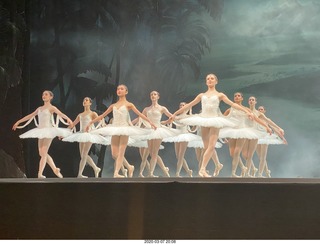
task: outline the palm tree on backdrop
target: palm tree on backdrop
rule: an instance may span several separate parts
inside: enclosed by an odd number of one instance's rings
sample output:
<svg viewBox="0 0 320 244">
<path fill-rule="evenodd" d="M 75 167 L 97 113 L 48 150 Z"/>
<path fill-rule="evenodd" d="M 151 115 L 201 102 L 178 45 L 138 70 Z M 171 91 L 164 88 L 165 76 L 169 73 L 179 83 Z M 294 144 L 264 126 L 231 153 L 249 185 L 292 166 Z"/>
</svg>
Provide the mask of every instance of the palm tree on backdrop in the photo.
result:
<svg viewBox="0 0 320 244">
<path fill-rule="evenodd" d="M 0 129 L 1 140 L 0 141 L 0 149 L 3 149 L 5 153 L 13 157 L 18 167 L 25 173 L 25 164 L 22 152 L 22 143 L 18 137 L 13 133 L 11 133 L 12 124 L 21 114 L 21 100 L 23 68 L 25 59 L 25 46 L 27 42 L 28 33 L 27 35 L 26 17 L 24 14 L 27 2 L 23 1 L 9 0 L 5 0 L 0 2 L 0 117 L 2 122 Z M 27 79 L 24 73 L 24 77 Z M 8 177 L 13 177 L 12 175 Z"/>
</svg>

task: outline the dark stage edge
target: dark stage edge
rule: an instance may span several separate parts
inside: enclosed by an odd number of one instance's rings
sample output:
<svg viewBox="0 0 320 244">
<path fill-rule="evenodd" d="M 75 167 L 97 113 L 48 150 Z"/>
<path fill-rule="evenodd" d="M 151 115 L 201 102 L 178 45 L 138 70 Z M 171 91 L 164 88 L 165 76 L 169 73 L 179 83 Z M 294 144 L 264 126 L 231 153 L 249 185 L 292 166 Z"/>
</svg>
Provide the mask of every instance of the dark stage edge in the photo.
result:
<svg viewBox="0 0 320 244">
<path fill-rule="evenodd" d="M 151 178 L 112 179 L 108 178 L 90 178 L 86 179 L 66 178 L 62 179 L 49 178 L 45 179 L 0 179 L 0 239 L 162 239 L 166 240 L 189 239 L 320 239 L 320 179 L 288 178 Z"/>
</svg>

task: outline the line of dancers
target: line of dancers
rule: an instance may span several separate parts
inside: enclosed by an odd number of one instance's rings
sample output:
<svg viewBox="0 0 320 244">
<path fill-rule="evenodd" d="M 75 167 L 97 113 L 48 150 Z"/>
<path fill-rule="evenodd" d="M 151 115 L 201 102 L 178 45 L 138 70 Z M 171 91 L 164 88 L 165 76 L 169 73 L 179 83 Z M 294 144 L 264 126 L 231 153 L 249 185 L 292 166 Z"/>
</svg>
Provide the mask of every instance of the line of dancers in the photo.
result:
<svg viewBox="0 0 320 244">
<path fill-rule="evenodd" d="M 92 144 L 111 145 L 111 157 L 115 160 L 113 178 L 133 177 L 135 167 L 129 164 L 125 156 L 127 146 L 138 147 L 141 158 L 139 177 L 145 177 L 144 173 L 146 169 L 146 177 L 157 177 L 154 173 L 156 165 L 160 167 L 165 177 L 170 177 L 169 170 L 159 155 L 159 151 L 162 147 L 161 142 L 169 142 L 174 143 L 175 152 L 177 160 L 176 177 L 180 177 L 180 173 L 183 167 L 189 177 L 193 177 L 193 172 L 189 167 L 185 157 L 187 147 L 195 148 L 199 168 L 198 177 L 212 177 L 207 169 L 208 162 L 212 159 L 215 165 L 213 177 L 218 176 L 224 165 L 219 161 L 216 149 L 222 146 L 222 142 L 228 144 L 232 163 L 231 177 L 263 177 L 271 177 L 271 172 L 268 167 L 266 157 L 269 144 L 287 144 L 284 134 L 284 130 L 265 115 L 266 109 L 262 106 L 255 108 L 257 101 L 255 97 L 249 97 L 249 107 L 242 106 L 243 96 L 240 92 L 234 93 L 234 101 L 230 100 L 226 95 L 216 90 L 217 76 L 209 73 L 206 77 L 207 91 L 199 94 L 189 103 L 180 102 L 179 109 L 171 114 L 166 107 L 159 104 L 160 94 L 156 91 L 150 92 L 151 105 L 145 108 L 140 112 L 133 103 L 127 101 L 128 88 L 124 85 L 118 85 L 117 90 L 118 101 L 110 105 L 104 113 L 100 115 L 91 110 L 92 100 L 86 96 L 83 101 L 84 111 L 78 115 L 74 121 L 50 103 L 54 96 L 51 91 L 44 91 L 42 95 L 43 106 L 38 107 L 35 111 L 19 120 L 13 125 L 12 130 L 23 128 L 34 120 L 37 127 L 21 134 L 19 138 L 38 138 L 38 146 L 40 158 L 38 178 L 45 178 L 43 172 L 47 163 L 58 177 L 63 178 L 62 174 L 55 164 L 52 158 L 48 153 L 53 138 L 59 137 L 66 142 L 78 142 L 81 159 L 79 165 L 78 178 L 88 178 L 82 174 L 86 164 L 92 167 L 96 178 L 100 176 L 101 170 L 89 155 Z M 201 102 L 201 112 L 197 114 L 191 114 L 192 107 Z M 222 114 L 219 107 L 220 100 L 231 107 Z M 256 151 L 260 160 L 258 169 L 255 167 L 252 158 Z M 113 117 L 112 122 L 106 125 L 104 120 L 112 111 Z M 129 113 L 131 109 L 138 117 L 132 121 Z M 59 122 L 66 124 L 68 128 L 59 128 Z M 76 126 L 80 122 L 80 130 L 75 132 Z M 165 121 L 161 120 L 163 115 L 169 118 Z M 19 126 L 22 122 L 26 122 L 23 126 Z M 240 174 L 236 174 L 239 166 Z"/>
</svg>

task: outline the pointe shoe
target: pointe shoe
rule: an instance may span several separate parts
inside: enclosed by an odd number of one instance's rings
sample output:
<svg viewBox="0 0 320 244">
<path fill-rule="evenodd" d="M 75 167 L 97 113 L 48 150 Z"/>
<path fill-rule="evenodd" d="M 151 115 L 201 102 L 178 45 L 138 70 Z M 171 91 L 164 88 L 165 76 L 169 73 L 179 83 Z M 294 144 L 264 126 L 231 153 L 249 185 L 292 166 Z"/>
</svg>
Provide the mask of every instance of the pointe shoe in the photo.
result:
<svg viewBox="0 0 320 244">
<path fill-rule="evenodd" d="M 99 176 L 99 174 L 101 170 L 99 167 L 95 167 L 97 168 L 95 170 L 94 168 L 95 178 L 98 178 Z"/>
<path fill-rule="evenodd" d="M 125 176 L 123 175 L 118 174 L 114 174 L 114 176 L 112 177 L 117 178 L 125 178 Z"/>
<path fill-rule="evenodd" d="M 166 177 L 170 177 L 169 170 L 168 166 L 167 168 L 166 166 L 165 171 L 164 173 Z"/>
<path fill-rule="evenodd" d="M 257 170 L 259 169 L 255 168 L 254 167 L 252 177 L 256 177 L 256 173 L 259 171 Z"/>
<path fill-rule="evenodd" d="M 207 172 L 207 171 L 203 169 L 201 170 L 200 170 L 198 174 L 199 174 L 200 177 L 204 177 L 207 178 L 211 177 Z"/>
<path fill-rule="evenodd" d="M 141 172 L 138 177 L 143 178 L 144 178 L 144 176 Z"/>
<path fill-rule="evenodd" d="M 123 177 L 127 178 L 128 176 L 128 171 L 129 170 L 125 169 L 123 171 L 124 176 Z"/>
<path fill-rule="evenodd" d="M 187 173 L 188 173 L 189 177 L 194 177 L 192 176 L 193 172 L 190 168 Z"/>
<path fill-rule="evenodd" d="M 247 173 L 248 169 L 247 167 L 243 167 L 241 173 L 241 177 L 245 177 Z"/>
<path fill-rule="evenodd" d="M 151 175 L 148 175 L 148 177 L 152 178 L 156 178 L 160 177 L 153 174 L 149 174 Z"/>
<path fill-rule="evenodd" d="M 47 177 L 43 175 L 38 175 L 38 178 L 41 179 L 45 179 Z"/>
<path fill-rule="evenodd" d="M 133 173 L 135 168 L 133 165 L 131 165 L 128 170 L 129 172 L 129 178 L 132 178 L 133 177 Z"/>
<path fill-rule="evenodd" d="M 220 171 L 223 167 L 223 164 L 219 163 L 218 166 L 216 166 L 213 176 L 215 177 L 219 175 Z"/>
<path fill-rule="evenodd" d="M 260 173 L 259 172 L 257 177 L 260 178 L 267 178 L 264 176 Z"/>
<path fill-rule="evenodd" d="M 269 170 L 267 170 L 266 174 L 268 178 L 271 178 L 271 171 Z"/>
<path fill-rule="evenodd" d="M 81 174 L 82 175 L 78 175 L 77 178 L 88 178 L 88 176 L 85 176 Z"/>
<path fill-rule="evenodd" d="M 240 178 L 242 176 L 239 176 L 234 173 L 232 173 L 231 177 L 234 178 Z"/>
<path fill-rule="evenodd" d="M 59 178 L 63 178 L 63 176 L 60 172 L 60 168 L 56 168 L 54 171 L 55 175 Z"/>
<path fill-rule="evenodd" d="M 176 173 L 175 177 L 180 178 L 181 178 L 180 174 L 178 173 Z"/>
</svg>

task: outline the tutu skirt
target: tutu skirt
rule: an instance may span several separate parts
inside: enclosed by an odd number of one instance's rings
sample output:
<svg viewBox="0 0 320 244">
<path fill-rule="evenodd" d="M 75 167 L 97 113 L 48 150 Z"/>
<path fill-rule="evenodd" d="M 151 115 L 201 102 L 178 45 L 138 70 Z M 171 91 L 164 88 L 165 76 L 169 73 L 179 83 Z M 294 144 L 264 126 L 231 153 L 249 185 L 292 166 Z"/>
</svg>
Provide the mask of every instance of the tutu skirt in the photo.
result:
<svg viewBox="0 0 320 244">
<path fill-rule="evenodd" d="M 265 136 L 261 138 L 258 140 L 258 144 L 275 145 L 284 144 L 283 140 L 278 136 L 275 134 L 270 135 L 270 134 L 265 133 Z"/>
<path fill-rule="evenodd" d="M 219 132 L 219 138 L 223 138 L 242 139 L 259 139 L 259 138 L 263 137 L 263 132 L 260 131 L 253 128 L 247 127 L 245 128 L 222 128 Z"/>
<path fill-rule="evenodd" d="M 72 134 L 72 132 L 70 129 L 64 128 L 48 127 L 50 128 L 35 128 L 28 131 L 20 135 L 19 137 L 23 139 L 28 138 L 37 138 L 41 139 L 46 138 L 65 137 L 66 137 Z"/>
<path fill-rule="evenodd" d="M 164 139 L 175 136 L 179 134 L 179 130 L 175 129 L 167 128 L 169 127 L 161 126 L 163 127 L 158 127 L 157 129 L 152 131 L 151 133 L 146 135 L 147 136 L 142 137 L 144 141 L 145 140 L 159 139 L 163 139 L 163 141 L 167 141 Z"/>
<path fill-rule="evenodd" d="M 132 139 L 131 141 L 129 140 L 128 146 L 131 147 L 144 148 L 148 148 L 148 144 L 146 140 L 134 140 Z M 165 148 L 164 147 L 163 145 L 160 145 L 160 150 Z"/>
<path fill-rule="evenodd" d="M 163 141 L 166 142 L 188 142 L 202 140 L 200 136 L 190 133 L 184 133 L 177 135 L 177 136 L 165 138 Z"/>
<path fill-rule="evenodd" d="M 145 135 L 149 134 L 154 130 L 150 129 L 142 128 L 135 126 L 118 126 L 108 125 L 108 126 L 94 130 L 90 131 L 90 133 L 95 134 L 99 134 L 103 136 L 114 136 L 116 135 L 121 136 L 119 135 L 134 136 Z"/>
<path fill-rule="evenodd" d="M 188 147 L 191 148 L 204 148 L 203 142 L 200 137 L 200 140 L 191 141 L 188 143 Z M 215 148 L 221 148 L 223 144 L 219 142 L 216 142 Z"/>
<path fill-rule="evenodd" d="M 221 117 L 220 116 L 214 117 L 204 117 L 199 114 L 200 115 L 191 115 L 186 118 L 180 119 L 179 122 L 180 123 L 187 125 L 195 126 L 196 125 L 204 127 L 212 127 L 219 128 L 228 127 L 232 127 L 236 126 L 232 121 L 227 118 Z"/>
<path fill-rule="evenodd" d="M 111 144 L 111 138 L 101 136 L 101 135 L 89 133 L 87 132 L 76 132 L 78 133 L 74 133 L 69 136 L 64 138 L 62 141 L 71 142 L 82 142 L 84 143 L 89 142 L 98 144 L 109 145 Z"/>
</svg>

